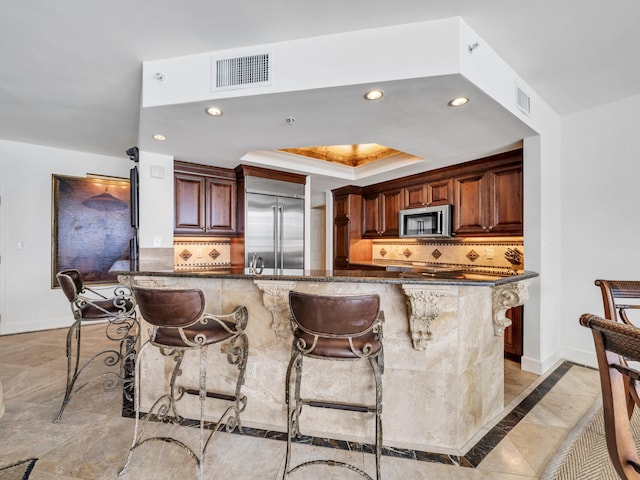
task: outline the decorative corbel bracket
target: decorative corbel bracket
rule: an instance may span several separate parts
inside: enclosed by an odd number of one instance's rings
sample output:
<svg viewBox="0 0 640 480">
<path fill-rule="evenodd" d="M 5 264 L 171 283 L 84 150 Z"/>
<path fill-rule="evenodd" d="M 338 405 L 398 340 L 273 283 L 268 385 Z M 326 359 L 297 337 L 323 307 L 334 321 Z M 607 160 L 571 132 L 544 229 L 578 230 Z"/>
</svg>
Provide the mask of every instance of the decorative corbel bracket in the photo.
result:
<svg viewBox="0 0 640 480">
<path fill-rule="evenodd" d="M 440 297 L 453 295 L 449 287 L 437 288 L 438 287 L 426 288 L 422 285 L 408 284 L 403 284 L 402 288 L 407 298 L 407 304 L 409 312 L 409 326 L 414 349 L 421 350 L 426 350 L 428 341 L 432 338 L 432 333 L 431 326 L 434 319 L 438 317 L 441 308 L 440 301 Z"/>
<path fill-rule="evenodd" d="M 507 310 L 516 306 L 523 305 L 529 299 L 528 282 L 523 281 L 502 286 L 495 286 L 492 290 L 492 303 L 494 330 L 495 337 L 504 335 L 504 329 L 512 324 L 511 320 L 505 316 Z"/>
<path fill-rule="evenodd" d="M 289 292 L 295 287 L 295 282 L 282 281 L 254 280 L 255 285 L 263 292 L 263 303 L 266 309 L 271 312 L 273 321 L 271 326 L 275 333 L 278 339 L 286 339 L 292 335 L 290 310 L 289 303 Z"/>
</svg>

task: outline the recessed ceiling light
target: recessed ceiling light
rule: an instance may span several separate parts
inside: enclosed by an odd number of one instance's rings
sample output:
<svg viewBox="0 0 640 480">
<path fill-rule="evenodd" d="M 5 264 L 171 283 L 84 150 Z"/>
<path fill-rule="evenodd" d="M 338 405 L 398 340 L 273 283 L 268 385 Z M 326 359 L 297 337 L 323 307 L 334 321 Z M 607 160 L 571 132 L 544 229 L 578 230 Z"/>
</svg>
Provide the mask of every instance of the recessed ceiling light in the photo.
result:
<svg viewBox="0 0 640 480">
<path fill-rule="evenodd" d="M 468 103 L 469 102 L 469 98 L 465 97 L 456 97 L 448 102 L 448 105 L 454 107 L 462 106 Z"/>
<path fill-rule="evenodd" d="M 213 106 L 205 109 L 206 113 L 211 116 L 220 116 L 223 114 L 222 110 L 218 107 Z"/>
<path fill-rule="evenodd" d="M 153 137 L 155 140 L 162 141 L 166 140 L 166 137 L 164 135 L 160 134 L 154 134 Z"/>
<path fill-rule="evenodd" d="M 364 98 L 367 100 L 378 100 L 382 98 L 384 94 L 382 90 L 376 89 L 366 92 Z"/>
</svg>

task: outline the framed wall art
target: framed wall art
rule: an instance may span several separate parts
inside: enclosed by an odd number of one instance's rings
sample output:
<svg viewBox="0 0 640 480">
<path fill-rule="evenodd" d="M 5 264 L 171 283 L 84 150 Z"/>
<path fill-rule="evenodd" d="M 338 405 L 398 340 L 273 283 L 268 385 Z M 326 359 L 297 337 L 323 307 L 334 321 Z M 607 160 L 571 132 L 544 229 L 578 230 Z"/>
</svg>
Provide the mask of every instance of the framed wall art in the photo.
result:
<svg viewBox="0 0 640 480">
<path fill-rule="evenodd" d="M 130 183 L 128 179 L 112 177 L 93 176 L 81 177 L 64 176 L 53 174 L 52 179 L 52 287 L 58 287 L 56 272 L 66 269 L 76 269 L 81 273 L 84 283 L 89 284 L 117 283 L 117 278 L 107 273 L 115 261 L 129 259 L 130 240 L 135 236 L 135 229 L 131 226 L 130 199 Z"/>
</svg>

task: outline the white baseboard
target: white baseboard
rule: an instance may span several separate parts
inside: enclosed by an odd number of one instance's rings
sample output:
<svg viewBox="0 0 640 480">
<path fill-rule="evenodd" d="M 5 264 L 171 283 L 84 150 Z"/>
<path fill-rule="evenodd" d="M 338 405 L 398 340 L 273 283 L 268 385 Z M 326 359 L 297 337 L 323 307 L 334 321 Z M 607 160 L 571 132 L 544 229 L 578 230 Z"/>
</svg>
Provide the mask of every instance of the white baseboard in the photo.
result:
<svg viewBox="0 0 640 480">
<path fill-rule="evenodd" d="M 0 323 L 0 335 L 23 333 L 62 328 L 68 328 L 74 320 L 70 315 L 67 315 L 59 318 L 48 318 L 36 321 L 6 322 Z"/>
<path fill-rule="evenodd" d="M 580 365 L 583 365 L 595 368 L 598 368 L 596 356 L 595 351 L 591 350 L 585 350 L 573 348 L 565 347 L 562 350 L 562 354 L 563 358 Z"/>
</svg>

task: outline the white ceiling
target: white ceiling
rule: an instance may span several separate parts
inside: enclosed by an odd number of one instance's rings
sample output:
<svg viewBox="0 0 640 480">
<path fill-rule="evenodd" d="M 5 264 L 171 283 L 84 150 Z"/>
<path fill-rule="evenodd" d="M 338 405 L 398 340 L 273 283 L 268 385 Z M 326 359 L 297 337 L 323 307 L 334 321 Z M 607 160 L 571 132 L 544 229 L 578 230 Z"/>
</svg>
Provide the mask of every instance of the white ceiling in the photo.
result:
<svg viewBox="0 0 640 480">
<path fill-rule="evenodd" d="M 114 156 L 125 156 L 123 151 L 139 142 L 140 115 L 141 66 L 144 61 L 383 26 L 459 16 L 489 44 L 558 114 L 566 115 L 640 93 L 640 42 L 636 41 L 640 4 L 637 0 L 574 0 L 525 2 L 509 0 L 323 0 L 287 0 L 218 2 L 201 0 L 114 0 L 99 3 L 80 0 L 33 0 L 4 4 L 0 13 L 0 138 Z M 385 115 L 377 117 L 359 107 L 344 108 L 336 114 L 335 105 L 349 105 L 351 95 L 362 96 L 358 86 L 236 99 L 237 108 L 245 113 L 224 132 L 224 142 L 203 133 L 201 122 L 182 106 L 158 109 L 145 117 L 142 129 L 162 124 L 168 129 L 190 129 L 193 134 L 181 144 L 172 144 L 170 153 L 183 160 L 233 166 L 246 152 L 313 145 L 375 142 L 430 159 L 434 163 L 405 167 L 404 174 L 471 158 L 504 148 L 526 135 L 526 128 L 480 93 L 466 109 L 469 123 L 454 122 L 449 111 L 428 117 L 415 110 L 412 94 L 440 89 L 464 79 L 457 78 L 423 87 L 430 79 L 396 82 L 385 86 L 385 103 L 378 109 Z M 275 104 L 294 117 L 316 112 L 312 122 L 268 130 L 259 120 Z M 329 181 L 326 177 L 318 185 L 328 188 L 346 180 Z M 299 169 L 312 167 L 302 162 Z"/>
</svg>

